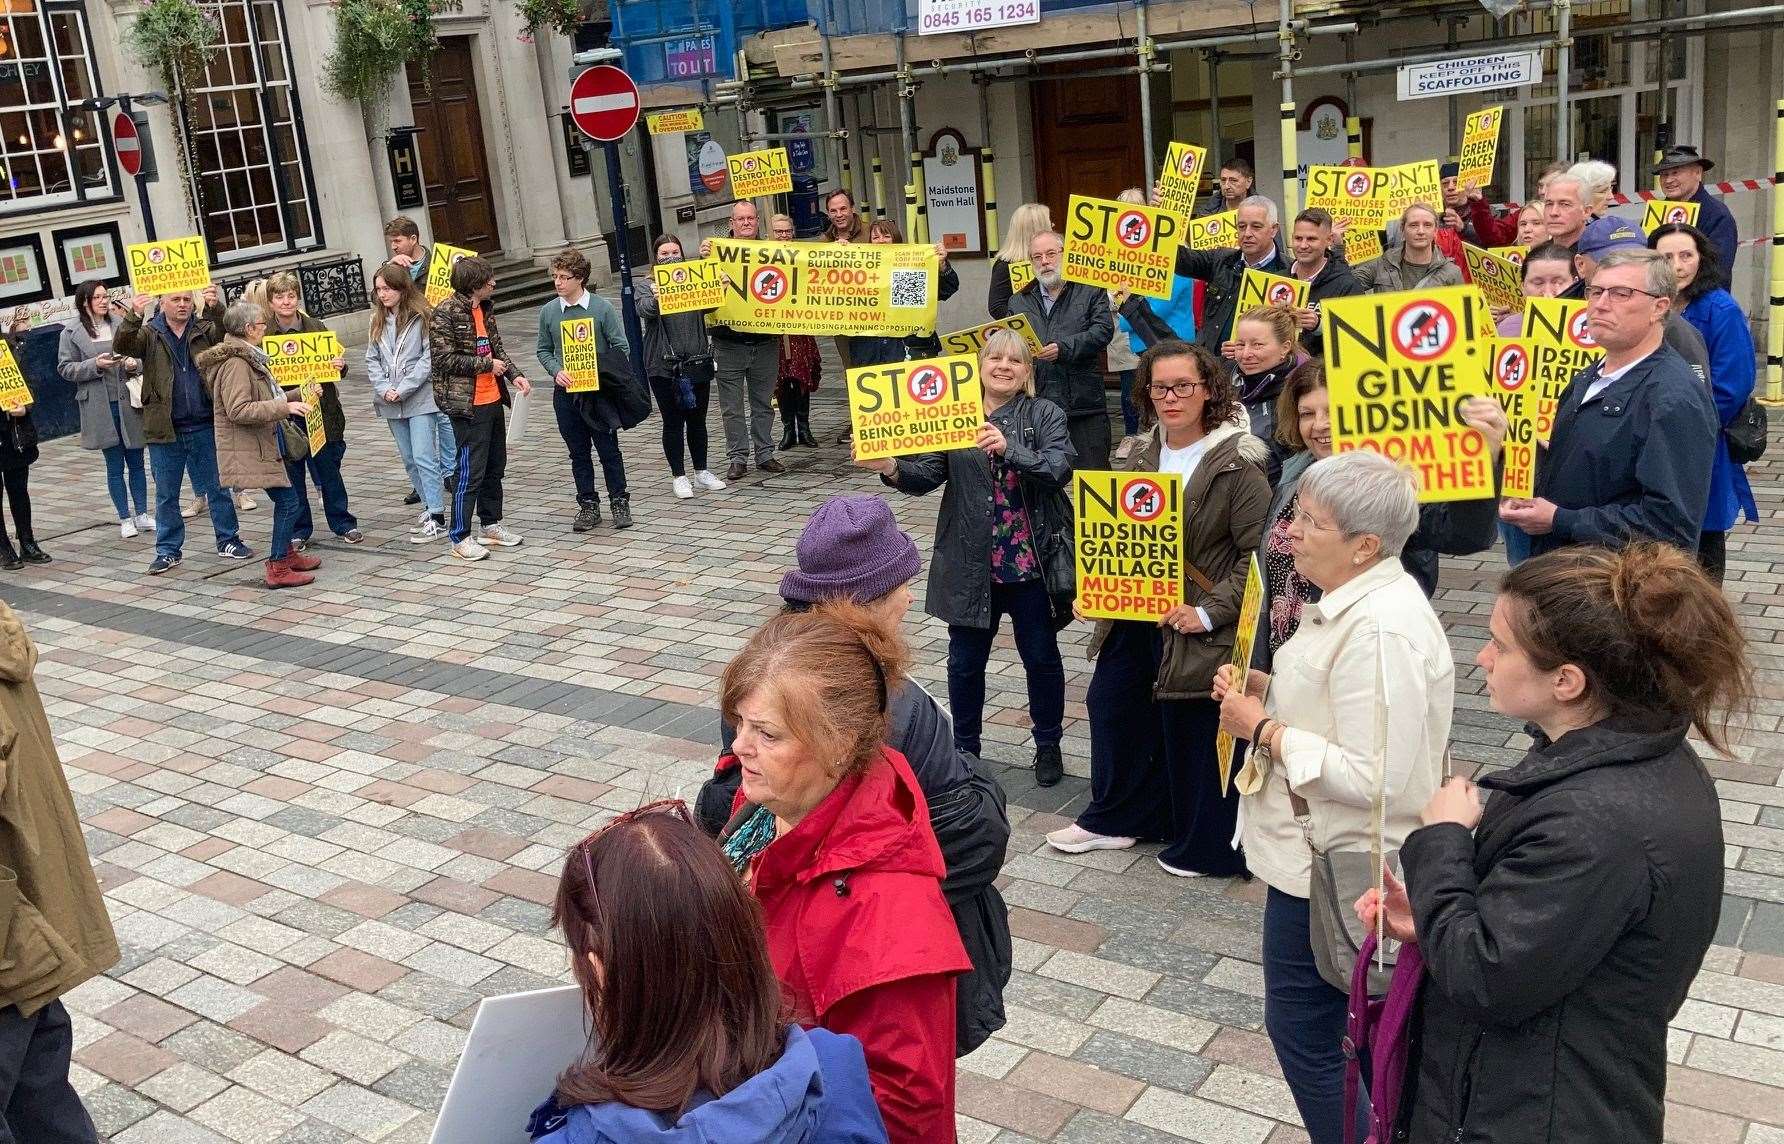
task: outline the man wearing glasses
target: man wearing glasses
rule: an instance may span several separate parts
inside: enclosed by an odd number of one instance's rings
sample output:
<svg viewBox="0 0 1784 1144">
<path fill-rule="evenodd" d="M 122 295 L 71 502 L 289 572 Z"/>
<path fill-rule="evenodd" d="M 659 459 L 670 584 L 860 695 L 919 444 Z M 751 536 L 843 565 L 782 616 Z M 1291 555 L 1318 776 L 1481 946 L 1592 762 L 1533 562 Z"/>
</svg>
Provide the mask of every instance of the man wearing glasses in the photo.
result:
<svg viewBox="0 0 1784 1144">
<path fill-rule="evenodd" d="M 1601 255 L 1585 291 L 1589 332 L 1606 356 L 1576 376 L 1561 395 L 1549 448 L 1537 463 L 1534 499 L 1508 499 L 1501 503 L 1500 518 L 1532 536 L 1532 556 L 1569 544 L 1599 544 L 1614 547 L 1645 539 L 1664 541 L 1695 554 L 1721 427 L 1709 389 L 1679 354 L 1664 343 L 1664 323 L 1677 297 L 1676 281 L 1664 259 L 1648 249 L 1619 248 Z"/>
</svg>

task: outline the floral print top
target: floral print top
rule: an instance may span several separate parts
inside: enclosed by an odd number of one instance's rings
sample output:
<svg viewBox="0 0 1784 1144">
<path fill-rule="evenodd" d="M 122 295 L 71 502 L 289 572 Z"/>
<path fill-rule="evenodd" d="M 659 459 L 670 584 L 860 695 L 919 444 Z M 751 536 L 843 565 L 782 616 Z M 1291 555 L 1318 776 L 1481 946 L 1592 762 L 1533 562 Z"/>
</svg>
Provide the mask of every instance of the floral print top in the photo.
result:
<svg viewBox="0 0 1784 1144">
<path fill-rule="evenodd" d="M 1296 571 L 1288 531 L 1297 508 L 1298 498 L 1291 498 L 1279 513 L 1266 534 L 1264 566 L 1266 597 L 1269 601 L 1268 634 L 1270 650 L 1273 656 L 1297 630 L 1302 609 L 1305 604 L 1317 601 L 1322 593 Z"/>
<path fill-rule="evenodd" d="M 990 555 L 993 583 L 1008 584 L 1039 578 L 1040 572 L 1032 532 L 1023 501 L 1019 473 L 1013 468 L 993 458 L 993 482 L 992 538 Z"/>
</svg>

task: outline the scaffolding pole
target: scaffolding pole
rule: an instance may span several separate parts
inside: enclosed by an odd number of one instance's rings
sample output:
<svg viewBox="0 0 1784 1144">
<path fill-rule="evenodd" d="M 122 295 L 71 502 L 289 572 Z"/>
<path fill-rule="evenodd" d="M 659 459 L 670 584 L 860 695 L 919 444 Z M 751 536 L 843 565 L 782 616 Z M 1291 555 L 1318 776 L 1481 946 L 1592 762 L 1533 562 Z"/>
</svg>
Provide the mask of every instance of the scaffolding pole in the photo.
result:
<svg viewBox="0 0 1784 1144">
<path fill-rule="evenodd" d="M 981 133 L 982 191 L 984 206 L 984 248 L 987 256 L 993 256 L 998 248 L 998 220 L 993 145 L 991 133 L 991 118 L 989 104 L 989 86 L 987 78 L 977 74 L 973 79 L 978 89 Z"/>
<path fill-rule="evenodd" d="M 1784 99 L 1776 103 L 1774 151 L 1773 222 L 1771 251 L 1766 383 L 1764 400 L 1770 405 L 1784 405 Z"/>
<path fill-rule="evenodd" d="M 1149 36 L 1148 12 L 1146 0 L 1137 0 L 1136 8 L 1137 22 L 1136 49 L 1141 122 L 1145 168 L 1149 174 L 1152 170 L 1155 160 L 1153 115 L 1150 86 L 1150 74 L 1153 55 L 1153 45 Z"/>
<path fill-rule="evenodd" d="M 851 166 L 848 152 L 847 135 L 839 119 L 839 105 L 833 65 L 830 30 L 834 19 L 832 0 L 825 0 L 824 13 L 824 26 L 819 29 L 824 103 L 828 133 L 832 142 L 830 147 L 831 169 L 839 171 L 839 186 L 853 194 L 850 184 Z"/>
<path fill-rule="evenodd" d="M 1296 108 L 1293 92 L 1293 73 L 1296 54 L 1292 14 L 1293 0 L 1280 0 L 1279 49 L 1281 88 L 1281 102 L 1280 107 L 1282 163 L 1282 196 L 1285 222 L 1299 212 L 1300 192 L 1296 129 Z"/>
<path fill-rule="evenodd" d="M 1212 181 L 1217 181 L 1223 160 L 1220 85 L 1219 77 L 1222 54 L 1218 49 L 1207 49 L 1205 53 L 1209 76 L 1210 111 L 1212 126 L 1207 171 Z"/>
<path fill-rule="evenodd" d="M 904 233 L 907 242 L 918 243 L 922 241 L 919 231 L 919 189 L 920 155 L 917 149 L 914 121 L 914 88 L 907 62 L 905 33 L 901 30 L 896 37 L 897 86 L 896 97 L 899 105 L 902 152 L 907 162 L 907 178 L 905 182 L 905 218 Z"/>
<path fill-rule="evenodd" d="M 1556 158 L 1572 163 L 1571 144 L 1570 74 L 1571 68 L 1571 0 L 1555 0 L 1554 9 L 1557 13 L 1556 38 L 1556 94 Z"/>
</svg>

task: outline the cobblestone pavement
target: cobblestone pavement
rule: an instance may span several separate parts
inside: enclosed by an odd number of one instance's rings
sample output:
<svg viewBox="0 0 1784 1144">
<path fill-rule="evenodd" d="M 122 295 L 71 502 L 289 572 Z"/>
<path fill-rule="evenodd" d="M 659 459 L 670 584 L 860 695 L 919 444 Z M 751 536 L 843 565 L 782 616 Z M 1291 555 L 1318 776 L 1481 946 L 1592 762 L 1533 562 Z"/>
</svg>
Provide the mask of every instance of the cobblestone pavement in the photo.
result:
<svg viewBox="0 0 1784 1144">
<path fill-rule="evenodd" d="M 568 980 L 546 907 L 563 850 L 614 811 L 695 788 L 713 755 L 715 678 L 772 603 L 801 521 L 827 495 L 875 488 L 834 446 L 793 452 L 791 472 L 680 503 L 672 498 L 653 423 L 624 437 L 638 527 L 574 537 L 566 459 L 542 403 L 509 467 L 509 521 L 528 541 L 472 566 L 406 543 L 405 478 L 358 385 L 352 384 L 348 482 L 366 545 L 325 540 L 315 587 L 273 594 L 257 586 L 260 568 L 217 561 L 202 523 L 188 537 L 185 565 L 160 579 L 143 576 L 152 541 L 117 536 L 98 458 L 67 438 L 48 444 L 31 480 L 51 566 L 0 576 L 0 594 L 23 613 L 44 653 L 38 674 L 125 954 L 121 965 L 68 997 L 77 1022 L 76 1082 L 106 1135 L 122 1143 L 425 1141 L 479 997 Z M 1005 773 L 1016 828 L 1004 880 L 1017 940 L 1007 1028 L 959 1067 L 962 1140 L 1287 1142 L 1305 1139 L 1261 1028 L 1260 885 L 1166 877 L 1148 848 L 1063 857 L 1041 841 L 1083 802 L 1082 778 L 1040 791 L 1019 768 Z M 1784 547 L 1776 530 L 1742 528 L 1731 545 L 1729 589 L 1757 646 L 1765 692 L 1734 760 L 1719 763 L 1729 874 L 1719 937 L 1670 1039 L 1669 1140 L 1784 1143 L 1784 787 L 1780 783 Z M 1448 560 L 1440 600 L 1460 664 L 1472 665 L 1500 562 Z M 1470 764 L 1502 764 L 1517 757 L 1522 737 L 1488 709 L 1477 668 L 1459 672 L 1456 755 Z M 1021 671 L 1006 633 L 992 665 L 987 755 L 1000 763 L 1026 763 Z M 1070 630 L 1067 755 L 1073 773 L 1086 774 L 1084 628 Z M 913 618 L 919 678 L 941 693 L 945 663 L 943 627 Z M 938 499 L 895 503 L 927 553 Z M 1778 449 L 1755 483 L 1770 522 L 1781 514 Z M 818 394 L 815 428 L 829 441 L 843 420 L 835 384 Z M 242 521 L 246 541 L 264 550 L 270 514 L 263 502 Z M 531 346 L 531 318 L 507 318 L 508 345 Z"/>
</svg>

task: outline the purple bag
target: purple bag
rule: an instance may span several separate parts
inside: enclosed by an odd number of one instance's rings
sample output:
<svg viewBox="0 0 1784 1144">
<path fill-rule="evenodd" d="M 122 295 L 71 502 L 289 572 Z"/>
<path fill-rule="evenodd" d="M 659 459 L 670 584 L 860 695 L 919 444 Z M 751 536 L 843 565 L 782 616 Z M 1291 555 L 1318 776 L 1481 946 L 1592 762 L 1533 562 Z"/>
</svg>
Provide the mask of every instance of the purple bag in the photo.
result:
<svg viewBox="0 0 1784 1144">
<path fill-rule="evenodd" d="M 1352 975 L 1347 1031 L 1343 1046 L 1347 1060 L 1344 1094 L 1344 1144 L 1353 1144 L 1361 1073 L 1361 1054 L 1368 1053 L 1371 1065 L 1369 1138 L 1366 1144 L 1386 1144 L 1393 1139 L 1394 1126 L 1400 1114 L 1410 1053 L 1411 1025 L 1423 979 L 1423 961 L 1418 945 L 1409 943 L 1400 947 L 1387 994 L 1374 1000 L 1369 997 L 1369 971 L 1378 938 L 1372 930 L 1363 943 Z"/>
</svg>

